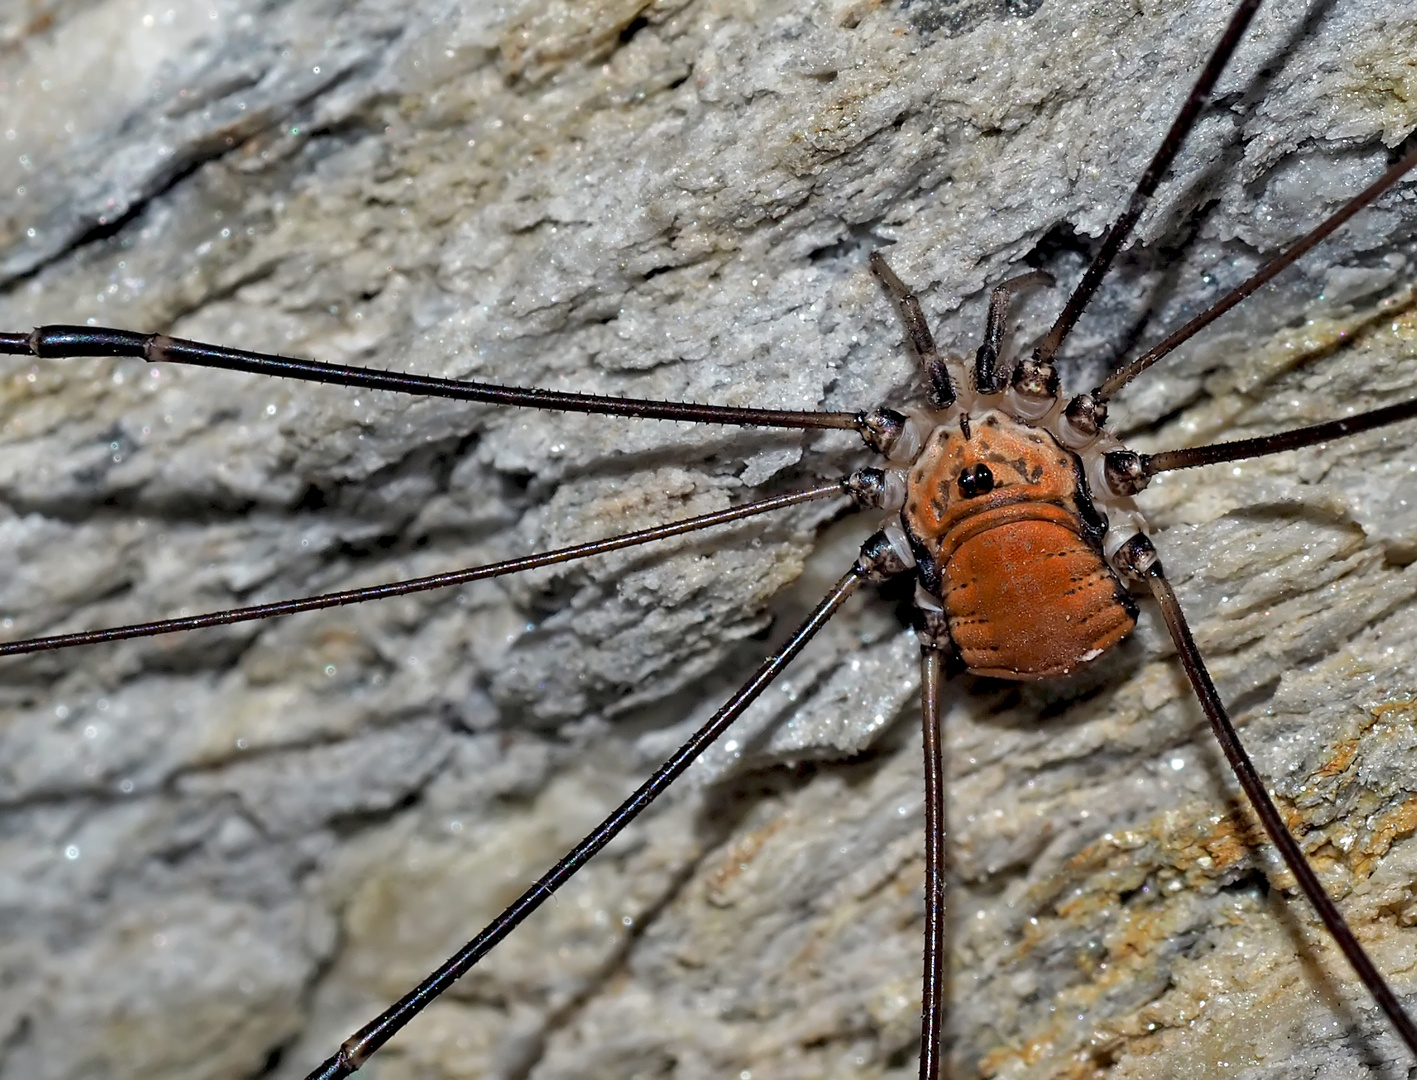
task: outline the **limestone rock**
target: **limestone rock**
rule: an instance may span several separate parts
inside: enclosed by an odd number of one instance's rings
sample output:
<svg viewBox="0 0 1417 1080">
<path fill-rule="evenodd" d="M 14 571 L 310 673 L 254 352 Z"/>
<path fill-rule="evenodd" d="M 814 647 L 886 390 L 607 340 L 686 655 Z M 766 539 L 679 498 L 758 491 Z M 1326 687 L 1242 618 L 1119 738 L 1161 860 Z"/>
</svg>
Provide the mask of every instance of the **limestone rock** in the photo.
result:
<svg viewBox="0 0 1417 1080">
<path fill-rule="evenodd" d="M 973 353 L 990 288 L 1026 264 L 1061 280 L 1020 302 L 1016 348 L 1046 327 L 1166 129 L 1227 17 L 1228 2 L 1101 6 L 1076 0 L 415 0 L 52 2 L 0 12 L 0 330 L 90 321 L 335 362 L 596 393 L 783 408 L 851 410 L 912 400 L 917 383 L 898 318 L 866 264 L 884 246 L 952 352 Z M 468 938 L 608 812 L 733 689 L 842 572 L 874 522 L 823 502 L 658 546 L 450 590 L 270 622 L 3 661 L 0 683 L 0 1076 L 27 1080 L 297 1078 Z M 0 624 L 9 638 L 122 623 L 395 580 L 605 536 L 839 476 L 869 458 L 853 437 L 502 410 L 118 359 L 5 361 L 0 409 Z M 377 1077 L 858 1077 L 915 1075 L 922 871 L 916 649 L 889 596 L 857 600 L 687 779 L 367 1067 Z M 1404 1076 L 1411 1062 L 1253 831 L 1155 617 L 1125 645 L 1068 684 L 1018 687 L 965 678 L 950 686 L 954 1076 Z M 1401 993 L 1416 993 L 1417 454 L 1410 423 L 1314 450 L 1166 477 L 1144 495 L 1155 539 L 1246 740 L 1329 888 Z M 1064 355 L 1074 391 L 1201 309 L 1374 178 L 1417 122 L 1417 11 L 1383 0 L 1265 6 L 1177 166 Z M 1257 434 L 1369 409 L 1417 394 L 1417 183 L 1411 180 L 1123 395 L 1114 424 L 1143 451 Z"/>
</svg>

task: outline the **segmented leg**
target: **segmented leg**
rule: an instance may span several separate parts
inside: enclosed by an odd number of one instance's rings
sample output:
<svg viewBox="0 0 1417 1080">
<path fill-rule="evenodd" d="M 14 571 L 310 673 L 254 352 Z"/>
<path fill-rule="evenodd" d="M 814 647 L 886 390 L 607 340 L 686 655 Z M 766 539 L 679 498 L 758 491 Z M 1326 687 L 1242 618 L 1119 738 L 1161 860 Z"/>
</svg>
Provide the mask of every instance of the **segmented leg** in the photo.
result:
<svg viewBox="0 0 1417 1080">
<path fill-rule="evenodd" d="M 1008 383 L 1013 373 L 999 370 L 998 360 L 1007 325 L 1010 304 L 1017 293 L 1029 287 L 1052 284 L 1054 279 L 1044 271 L 1034 271 L 1006 280 L 991 291 L 984 337 L 975 358 L 975 385 L 980 393 L 993 393 L 1003 389 Z"/>
<path fill-rule="evenodd" d="M 1186 620 L 1153 546 L 1140 534 L 1124 548 L 1121 557 L 1131 573 L 1146 583 L 1157 601 L 1188 678 L 1230 766 L 1270 838 L 1326 928 L 1380 1008 L 1384 1012 L 1409 1050 L 1417 1056 L 1417 1027 L 1382 974 L 1365 951 L 1323 885 L 1285 823 L 1241 741 L 1205 665 Z"/>
<path fill-rule="evenodd" d="M 880 252 L 874 250 L 870 256 L 870 267 L 895 297 L 914 350 L 919 358 L 926 378 L 927 399 L 933 409 L 946 409 L 956 401 L 956 392 L 944 359 L 940 355 L 917 297 L 892 270 Z"/>
<path fill-rule="evenodd" d="M 1139 454 L 1130 450 L 1108 451 L 1104 459 L 1104 474 L 1107 487 L 1115 495 L 1134 495 L 1147 487 L 1152 477 L 1163 472 L 1252 458 L 1318 445 L 1417 417 L 1417 399 L 1410 399 L 1345 418 L 1264 436 L 1180 449 L 1154 454 Z"/>
<path fill-rule="evenodd" d="M 1417 165 L 1417 149 L 1413 149 L 1394 164 L 1381 176 L 1342 207 L 1203 312 L 1143 354 L 1115 372 L 1100 386 L 1090 394 L 1096 402 L 1105 403 L 1125 385 L 1294 263 L 1394 185 Z"/>
<path fill-rule="evenodd" d="M 945 677 L 946 653 L 939 641 L 948 639 L 943 627 L 943 616 L 925 615 L 926 625 L 921 632 L 922 704 L 925 792 L 925 842 L 926 864 L 925 901 L 926 924 L 923 955 L 922 1017 L 919 1080 L 937 1080 L 941 1076 L 948 1000 L 949 944 L 946 881 L 948 866 L 948 835 L 941 709 L 941 693 Z M 937 624 L 940 634 L 931 633 L 931 620 Z"/>
<path fill-rule="evenodd" d="M 706 529 L 806 502 L 846 494 L 852 496 L 858 507 L 879 506 L 882 486 L 874 482 L 881 470 L 859 470 L 839 482 L 788 493 L 691 518 L 578 545 L 419 578 L 202 614 L 0 643 L 0 657 L 174 633 L 295 614 L 450 587 L 567 562 Z"/>
<path fill-rule="evenodd" d="M 27 355 L 42 359 L 100 356 L 121 356 L 329 384 L 365 388 L 456 400 L 560 411 L 747 426 L 804 429 L 857 429 L 860 423 L 856 413 L 740 408 L 513 387 L 332 364 L 237 349 L 158 334 L 148 334 L 103 327 L 52 325 L 26 333 L 0 333 L 0 354 Z"/>
<path fill-rule="evenodd" d="M 1183 106 L 1134 190 L 1127 207 L 1110 228 L 1092 261 L 1059 317 L 1040 343 L 1033 357 L 1037 363 L 1044 364 L 1052 359 L 1092 298 L 1125 239 L 1130 234 L 1195 125 L 1219 78 L 1237 47 L 1262 0 L 1241 0 Z"/>
<path fill-rule="evenodd" d="M 864 582 L 885 580 L 908 569 L 883 532 L 877 532 L 863 544 L 858 559 L 793 634 L 716 713 L 641 786 L 563 858 L 470 941 L 408 993 L 344 1042 L 338 1051 L 309 1074 L 305 1080 L 340 1080 L 353 1074 L 381 1046 L 481 960 L 650 805 L 761 695 Z"/>
</svg>

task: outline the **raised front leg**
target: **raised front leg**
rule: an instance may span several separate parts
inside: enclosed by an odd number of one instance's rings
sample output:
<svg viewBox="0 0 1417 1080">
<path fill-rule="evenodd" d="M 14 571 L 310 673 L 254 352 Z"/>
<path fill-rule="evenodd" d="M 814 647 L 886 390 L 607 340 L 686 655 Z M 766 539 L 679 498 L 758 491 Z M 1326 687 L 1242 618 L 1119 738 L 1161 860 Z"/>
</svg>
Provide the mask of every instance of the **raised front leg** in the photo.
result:
<svg viewBox="0 0 1417 1080">
<path fill-rule="evenodd" d="M 956 392 L 944 360 L 939 354 L 917 297 L 892 270 L 879 252 L 873 251 L 870 256 L 871 268 L 895 297 L 913 347 L 919 358 L 926 377 L 927 398 L 932 408 L 945 409 L 955 402 Z"/>
<path fill-rule="evenodd" d="M 996 393 L 1008 385 L 1013 370 L 1004 373 L 998 369 L 999 352 L 1006 329 L 1010 303 L 1017 293 L 1032 286 L 1053 284 L 1052 276 L 1042 271 L 1034 271 L 1002 282 L 992 290 L 987 316 L 984 339 L 976 355 L 975 368 L 975 388 L 981 393 Z"/>
</svg>

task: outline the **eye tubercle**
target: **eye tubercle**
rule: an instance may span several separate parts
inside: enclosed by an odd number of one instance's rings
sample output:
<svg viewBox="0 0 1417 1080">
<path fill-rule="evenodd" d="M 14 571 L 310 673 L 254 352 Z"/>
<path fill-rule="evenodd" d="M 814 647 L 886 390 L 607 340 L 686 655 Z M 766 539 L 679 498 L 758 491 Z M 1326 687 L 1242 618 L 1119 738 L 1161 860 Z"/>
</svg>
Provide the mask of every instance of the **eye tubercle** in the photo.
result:
<svg viewBox="0 0 1417 1080">
<path fill-rule="evenodd" d="M 967 467 L 958 476 L 958 487 L 961 495 L 966 498 L 971 498 L 987 494 L 994 489 L 994 477 L 987 465 L 979 464 Z"/>
</svg>

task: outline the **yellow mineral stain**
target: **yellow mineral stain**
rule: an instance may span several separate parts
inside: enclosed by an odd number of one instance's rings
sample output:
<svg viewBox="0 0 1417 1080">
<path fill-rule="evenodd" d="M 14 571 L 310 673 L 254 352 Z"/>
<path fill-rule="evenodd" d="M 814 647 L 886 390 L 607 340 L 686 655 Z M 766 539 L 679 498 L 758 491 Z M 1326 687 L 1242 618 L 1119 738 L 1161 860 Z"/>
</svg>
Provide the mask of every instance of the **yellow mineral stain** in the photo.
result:
<svg viewBox="0 0 1417 1080">
<path fill-rule="evenodd" d="M 787 816 L 781 816 L 744 836 L 731 847 L 717 868 L 707 876 L 705 884 L 708 901 L 718 906 L 725 906 L 733 902 L 727 894 L 728 887 L 745 872 L 771 838 L 787 826 Z"/>
<path fill-rule="evenodd" d="M 500 48 L 503 74 L 509 79 L 519 79 L 533 84 L 543 81 L 570 62 L 594 60 L 611 51 L 619 36 L 650 4 L 643 0 L 602 0 L 595 2 L 561 0 L 549 4 L 545 10 L 529 13 L 513 21 L 502 37 Z"/>
<path fill-rule="evenodd" d="M 1391 145 L 1397 141 L 1417 123 L 1417 60 L 1413 59 L 1417 38 L 1409 27 L 1405 31 L 1408 38 L 1407 48 L 1377 51 L 1359 52 L 1346 57 L 1347 84 L 1342 93 L 1360 105 L 1362 114 L 1370 118 L 1365 122 L 1375 127 L 1380 125 L 1386 142 Z"/>
<path fill-rule="evenodd" d="M 1314 775 L 1319 779 L 1326 779 L 1339 775 L 1345 771 L 1353 760 L 1357 753 L 1359 742 L 1357 738 L 1342 741 L 1338 744 L 1331 759 L 1318 769 Z"/>
<path fill-rule="evenodd" d="M 1355 875 L 1365 878 L 1372 874 L 1378 861 L 1388 850 L 1396 839 L 1417 830 L 1417 796 L 1412 796 L 1393 809 L 1377 817 L 1368 830 L 1369 840 L 1362 847 L 1349 853 L 1348 863 Z"/>
<path fill-rule="evenodd" d="M 1410 720 L 1415 718 L 1413 714 L 1417 699 L 1409 697 L 1402 699 L 1370 706 L 1368 710 L 1377 720 L 1385 719 L 1389 714 L 1397 714 Z M 1413 319 L 1413 326 L 1417 329 L 1417 319 Z"/>
</svg>

